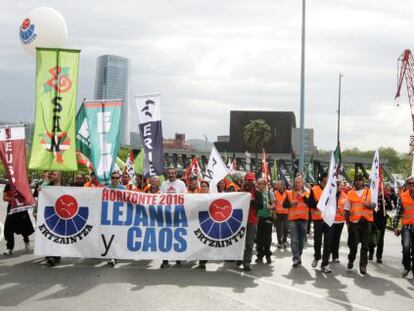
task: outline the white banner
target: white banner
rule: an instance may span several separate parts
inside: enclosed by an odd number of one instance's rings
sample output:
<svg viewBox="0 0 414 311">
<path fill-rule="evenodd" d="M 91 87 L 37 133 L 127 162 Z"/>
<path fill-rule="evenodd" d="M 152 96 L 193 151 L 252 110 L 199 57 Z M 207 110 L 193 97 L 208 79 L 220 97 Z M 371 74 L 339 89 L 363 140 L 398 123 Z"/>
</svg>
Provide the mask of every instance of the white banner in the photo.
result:
<svg viewBox="0 0 414 311">
<path fill-rule="evenodd" d="M 242 260 L 243 256 L 247 219 L 250 200 L 250 195 L 246 193 L 196 194 L 149 194 L 123 190 L 101 188 L 45 187 L 40 191 L 34 254 L 41 256 L 53 256 L 95 258 L 184 260 Z"/>
<path fill-rule="evenodd" d="M 226 166 L 221 156 L 217 150 L 214 145 L 213 145 L 206 170 L 204 174 L 204 179 L 209 182 L 210 186 L 210 193 L 217 193 L 217 185 L 220 180 L 224 178 L 228 175 L 228 171 Z"/>
<path fill-rule="evenodd" d="M 373 160 L 370 175 L 370 179 L 371 203 L 375 203 L 377 207 L 378 203 L 379 183 L 380 182 L 379 177 L 379 164 L 380 166 L 379 157 L 379 152 L 380 151 L 376 150 Z"/>
<path fill-rule="evenodd" d="M 337 176 L 336 172 L 337 168 L 335 161 L 334 153 L 332 151 L 329 169 L 328 181 L 323 191 L 320 199 L 318 202 L 317 207 L 322 213 L 323 220 L 330 226 L 334 223 L 336 214 L 337 204 L 336 193 L 337 195 Z"/>
</svg>

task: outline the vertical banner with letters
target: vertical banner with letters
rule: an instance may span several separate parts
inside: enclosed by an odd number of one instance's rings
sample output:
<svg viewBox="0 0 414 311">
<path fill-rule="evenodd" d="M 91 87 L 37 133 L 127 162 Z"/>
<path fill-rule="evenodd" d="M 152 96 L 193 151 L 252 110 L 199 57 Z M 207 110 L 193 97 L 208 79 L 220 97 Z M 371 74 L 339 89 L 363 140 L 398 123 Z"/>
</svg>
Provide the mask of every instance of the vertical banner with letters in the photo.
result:
<svg viewBox="0 0 414 311">
<path fill-rule="evenodd" d="M 100 183 L 107 184 L 110 182 L 110 177 L 116 161 L 119 147 L 119 140 L 121 109 L 123 102 L 122 100 L 92 100 L 90 101 L 84 101 L 84 104 L 89 132 L 89 139 L 91 151 L 91 161 L 95 170 L 96 175 Z"/>
<path fill-rule="evenodd" d="M 144 166 L 145 170 L 144 175 L 149 176 L 161 175 L 164 173 L 163 158 L 163 137 L 162 132 L 161 109 L 160 97 L 159 93 L 154 95 L 150 95 L 136 96 L 135 98 L 138 115 L 140 133 L 145 153 L 145 162 Z"/>
<path fill-rule="evenodd" d="M 9 181 L 13 199 L 11 203 L 11 208 L 10 213 L 13 213 L 24 210 L 28 207 L 33 205 L 36 203 L 31 192 L 27 176 L 26 161 L 25 138 L 25 130 L 24 126 L 19 125 L 17 126 L 12 126 L 0 128 L 0 158 L 6 170 L 6 175 Z"/>
<path fill-rule="evenodd" d="M 35 125 L 29 169 L 44 170 L 77 171 L 75 132 L 75 121 L 76 109 L 77 87 L 79 64 L 79 50 L 72 50 L 49 48 L 37 48 L 36 61 L 36 102 Z"/>
</svg>

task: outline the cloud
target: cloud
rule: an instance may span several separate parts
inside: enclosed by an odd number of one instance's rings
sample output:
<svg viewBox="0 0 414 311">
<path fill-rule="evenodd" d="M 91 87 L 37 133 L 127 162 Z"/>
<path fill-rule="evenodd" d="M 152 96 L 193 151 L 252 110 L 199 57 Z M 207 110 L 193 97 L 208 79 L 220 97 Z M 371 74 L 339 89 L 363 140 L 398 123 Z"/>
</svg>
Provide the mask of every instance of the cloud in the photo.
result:
<svg viewBox="0 0 414 311">
<path fill-rule="evenodd" d="M 93 97 L 96 57 L 103 54 L 115 54 L 127 57 L 131 60 L 131 120 L 135 119 L 132 97 L 136 94 L 160 92 L 162 96 L 164 127 L 164 136 L 172 138 L 175 132 L 185 132 L 187 137 L 200 138 L 206 133 L 211 141 L 218 135 L 229 134 L 229 110 L 252 109 L 294 111 L 299 125 L 299 106 L 301 2 L 288 0 L 277 1 L 265 0 L 258 2 L 244 0 L 212 1 L 193 0 L 125 1 L 96 0 L 52 1 L 36 1 L 37 6 L 46 5 L 54 7 L 62 12 L 68 24 L 70 47 L 82 48 L 78 98 Z M 336 111 L 338 92 L 338 73 L 343 72 L 342 115 L 342 142 L 343 146 L 367 149 L 382 146 L 391 146 L 402 152 L 408 151 L 408 136 L 412 133 L 407 96 L 403 92 L 400 109 L 396 108 L 393 101 L 396 85 L 396 60 L 406 46 L 413 24 L 411 14 L 414 10 L 414 2 L 402 0 L 397 4 L 384 0 L 365 0 L 331 1 L 315 0 L 307 2 L 306 89 L 306 127 L 315 128 L 315 144 L 320 148 L 331 149 L 336 139 Z M 0 14 L 0 79 L 2 90 L 1 118 L 8 121 L 34 120 L 34 60 L 22 52 L 17 36 L 17 29 L 25 14 L 34 6 L 31 0 L 3 2 Z M 137 128 L 134 120 L 131 127 Z"/>
</svg>

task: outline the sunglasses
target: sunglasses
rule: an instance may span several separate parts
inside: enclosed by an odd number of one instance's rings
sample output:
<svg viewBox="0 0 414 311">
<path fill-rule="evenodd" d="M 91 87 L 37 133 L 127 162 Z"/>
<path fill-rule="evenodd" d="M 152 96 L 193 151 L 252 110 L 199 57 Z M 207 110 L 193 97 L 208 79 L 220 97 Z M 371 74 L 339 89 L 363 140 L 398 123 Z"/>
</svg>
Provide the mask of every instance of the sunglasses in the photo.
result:
<svg viewBox="0 0 414 311">
<path fill-rule="evenodd" d="M 113 177 L 110 178 L 112 179 L 119 179 L 119 177 L 117 177 L 113 176 Z"/>
</svg>

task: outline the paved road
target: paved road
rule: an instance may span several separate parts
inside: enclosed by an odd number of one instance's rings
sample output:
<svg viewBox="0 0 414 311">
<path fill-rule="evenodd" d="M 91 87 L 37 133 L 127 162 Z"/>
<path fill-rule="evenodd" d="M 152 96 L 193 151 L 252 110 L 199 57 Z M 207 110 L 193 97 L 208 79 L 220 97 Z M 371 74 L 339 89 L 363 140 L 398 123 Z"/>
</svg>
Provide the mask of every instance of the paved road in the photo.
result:
<svg viewBox="0 0 414 311">
<path fill-rule="evenodd" d="M 195 263 L 189 262 L 180 267 L 173 266 L 167 270 L 159 270 L 160 261 L 121 261 L 116 268 L 109 268 L 101 260 L 64 258 L 59 266 L 50 269 L 44 264 L 42 259 L 25 252 L 22 240 L 18 236 L 15 254 L 11 259 L 0 255 L 0 310 L 101 310 L 199 310 L 296 310 L 300 309 L 313 310 L 414 310 L 414 281 L 411 274 L 408 279 L 401 279 L 401 252 L 400 239 L 387 232 L 385 245 L 384 264 L 369 263 L 367 276 L 361 276 L 356 269 L 348 272 L 345 267 L 347 250 L 345 242 L 347 233 L 344 231 L 340 257 L 342 263 L 332 266 L 333 274 L 324 274 L 310 267 L 313 252 L 311 239 L 303 255 L 303 266 L 297 269 L 291 268 L 290 251 L 277 250 L 274 246 L 274 261 L 270 264 L 252 265 L 253 271 L 245 274 L 231 263 L 209 262 L 206 271 L 193 270 Z M 5 212 L 5 205 L 0 203 L 0 221 L 4 222 Z M 5 249 L 4 239 L 0 244 L 1 252 Z"/>
</svg>

